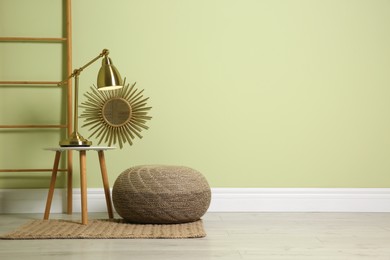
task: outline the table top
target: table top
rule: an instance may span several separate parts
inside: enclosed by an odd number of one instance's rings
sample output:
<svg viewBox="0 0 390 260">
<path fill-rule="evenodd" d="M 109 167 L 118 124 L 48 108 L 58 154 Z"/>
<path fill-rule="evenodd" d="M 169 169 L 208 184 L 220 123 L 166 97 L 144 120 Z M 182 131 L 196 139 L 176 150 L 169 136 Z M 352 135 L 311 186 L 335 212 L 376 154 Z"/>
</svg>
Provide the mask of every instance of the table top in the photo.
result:
<svg viewBox="0 0 390 260">
<path fill-rule="evenodd" d="M 80 147 L 62 147 L 58 146 L 60 147 L 54 147 L 44 148 L 44 150 L 57 151 L 66 151 L 71 150 L 82 151 L 95 150 L 93 151 L 111 150 L 116 149 L 116 147 L 110 147 L 98 146 Z"/>
</svg>

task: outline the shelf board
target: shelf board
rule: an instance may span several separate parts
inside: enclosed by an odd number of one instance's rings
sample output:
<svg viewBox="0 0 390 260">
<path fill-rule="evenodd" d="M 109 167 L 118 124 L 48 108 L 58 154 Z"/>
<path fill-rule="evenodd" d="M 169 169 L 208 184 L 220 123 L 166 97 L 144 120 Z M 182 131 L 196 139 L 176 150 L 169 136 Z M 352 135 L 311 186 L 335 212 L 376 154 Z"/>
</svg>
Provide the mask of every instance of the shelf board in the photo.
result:
<svg viewBox="0 0 390 260">
<path fill-rule="evenodd" d="M 63 42 L 67 41 L 67 38 L 45 37 L 0 37 L 0 42 Z"/>
<path fill-rule="evenodd" d="M 0 85 L 51 85 L 58 86 L 59 81 L 0 81 Z"/>
<path fill-rule="evenodd" d="M 17 128 L 66 128 L 69 126 L 65 125 L 41 125 L 35 124 L 33 125 L 0 125 L 0 128 L 14 129 Z"/>
<path fill-rule="evenodd" d="M 52 172 L 53 169 L 0 169 L 0 172 Z M 67 171 L 67 169 L 58 169 L 58 171 L 62 171 L 63 172 Z"/>
</svg>

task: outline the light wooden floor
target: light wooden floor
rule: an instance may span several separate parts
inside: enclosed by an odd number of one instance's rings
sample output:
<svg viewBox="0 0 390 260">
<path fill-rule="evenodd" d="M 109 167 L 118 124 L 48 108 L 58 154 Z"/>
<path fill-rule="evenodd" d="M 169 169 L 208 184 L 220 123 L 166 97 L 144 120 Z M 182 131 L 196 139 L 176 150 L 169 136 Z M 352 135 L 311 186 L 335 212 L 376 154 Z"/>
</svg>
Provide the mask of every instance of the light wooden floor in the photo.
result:
<svg viewBox="0 0 390 260">
<path fill-rule="evenodd" d="M 38 240 L 14 241 L 0 240 L 0 260 L 19 259 L 27 260 L 80 259 L 142 259 L 165 259 L 169 260 L 216 259 L 311 259 L 319 260 L 382 259 L 390 260 L 390 213 L 207 213 L 203 218 L 208 237 L 200 239 L 166 240 L 161 239 L 127 240 Z M 43 217 L 41 215 L 23 214 L 19 215 L 0 215 L 0 234 L 10 231 L 29 220 Z M 81 215 L 76 214 L 72 216 L 64 215 L 52 215 L 51 218 L 79 219 Z M 101 218 L 107 215 L 100 214 L 89 214 L 89 218 Z"/>
</svg>

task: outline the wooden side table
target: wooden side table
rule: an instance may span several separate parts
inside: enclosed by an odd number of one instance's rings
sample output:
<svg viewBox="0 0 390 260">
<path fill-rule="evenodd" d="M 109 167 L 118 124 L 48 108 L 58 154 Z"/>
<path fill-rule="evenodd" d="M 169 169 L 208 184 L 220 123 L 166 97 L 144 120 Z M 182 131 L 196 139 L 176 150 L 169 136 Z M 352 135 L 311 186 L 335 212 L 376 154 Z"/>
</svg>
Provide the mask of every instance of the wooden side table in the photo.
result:
<svg viewBox="0 0 390 260">
<path fill-rule="evenodd" d="M 79 151 L 80 156 L 80 176 L 81 200 L 82 220 L 82 224 L 86 225 L 88 222 L 87 199 L 87 189 L 86 166 L 86 151 L 97 151 L 99 160 L 105 195 L 108 214 L 110 219 L 113 218 L 113 212 L 110 191 L 108 179 L 104 154 L 104 150 L 111 150 L 116 148 L 114 147 L 103 147 L 92 146 L 88 147 L 67 147 L 45 148 L 45 150 L 56 151 L 54 162 L 51 180 L 47 198 L 45 211 L 44 218 L 46 221 L 49 217 L 52 200 L 54 191 L 58 168 L 59 163 L 62 152 L 70 150 Z"/>
</svg>

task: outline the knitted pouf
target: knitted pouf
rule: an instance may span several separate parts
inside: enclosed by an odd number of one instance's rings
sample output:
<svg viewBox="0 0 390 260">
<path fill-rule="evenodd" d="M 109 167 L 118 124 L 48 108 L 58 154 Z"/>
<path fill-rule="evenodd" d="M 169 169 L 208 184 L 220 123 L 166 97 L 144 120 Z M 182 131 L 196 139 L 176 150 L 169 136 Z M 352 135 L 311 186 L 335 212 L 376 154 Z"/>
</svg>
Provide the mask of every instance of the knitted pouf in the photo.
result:
<svg viewBox="0 0 390 260">
<path fill-rule="evenodd" d="M 114 207 L 119 215 L 126 220 L 133 223 L 166 224 L 192 222 L 200 219 L 206 212 L 210 204 L 211 198 L 211 192 L 209 184 L 203 175 L 197 171 L 188 167 L 178 166 L 146 165 L 129 168 L 121 173 L 116 180 L 113 187 L 112 194 Z"/>
</svg>

